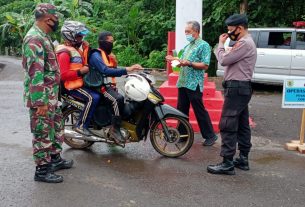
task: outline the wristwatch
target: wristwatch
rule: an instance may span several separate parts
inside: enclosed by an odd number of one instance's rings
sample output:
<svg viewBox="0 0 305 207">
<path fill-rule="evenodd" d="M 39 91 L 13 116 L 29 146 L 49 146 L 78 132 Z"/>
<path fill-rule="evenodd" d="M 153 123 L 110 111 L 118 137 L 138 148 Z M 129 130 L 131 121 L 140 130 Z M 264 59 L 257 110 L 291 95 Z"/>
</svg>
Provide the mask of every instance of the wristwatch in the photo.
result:
<svg viewBox="0 0 305 207">
<path fill-rule="evenodd" d="M 192 67 L 192 62 L 190 60 L 189 63 L 190 61 L 189 66 Z"/>
</svg>

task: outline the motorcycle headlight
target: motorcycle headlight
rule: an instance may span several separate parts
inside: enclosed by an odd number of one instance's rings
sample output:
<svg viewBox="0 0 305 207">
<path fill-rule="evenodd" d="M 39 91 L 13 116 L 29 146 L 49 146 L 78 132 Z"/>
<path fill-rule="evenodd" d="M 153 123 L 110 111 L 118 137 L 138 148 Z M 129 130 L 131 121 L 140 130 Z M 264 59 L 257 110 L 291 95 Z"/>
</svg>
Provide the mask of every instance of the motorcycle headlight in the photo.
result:
<svg viewBox="0 0 305 207">
<path fill-rule="evenodd" d="M 148 100 L 152 102 L 154 104 L 156 104 L 162 101 L 161 99 L 156 96 L 152 93 L 149 93 L 148 96 Z"/>
</svg>

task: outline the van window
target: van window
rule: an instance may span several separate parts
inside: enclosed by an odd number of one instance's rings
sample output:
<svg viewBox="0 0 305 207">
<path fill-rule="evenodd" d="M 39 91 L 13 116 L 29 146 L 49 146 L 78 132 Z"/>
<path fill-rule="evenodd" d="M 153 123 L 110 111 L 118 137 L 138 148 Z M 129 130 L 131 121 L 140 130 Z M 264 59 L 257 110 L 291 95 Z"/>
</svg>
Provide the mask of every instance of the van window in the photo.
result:
<svg viewBox="0 0 305 207">
<path fill-rule="evenodd" d="M 271 32 L 263 31 L 259 33 L 259 37 L 257 47 L 260 48 L 273 48 L 286 49 L 290 49 L 291 47 L 291 39 L 292 33 L 290 32 Z"/>
<path fill-rule="evenodd" d="M 296 37 L 296 49 L 305 50 L 305 32 L 297 32 Z"/>
<path fill-rule="evenodd" d="M 252 38 L 255 43 L 257 42 L 258 31 L 249 31 L 250 34 Z"/>
</svg>

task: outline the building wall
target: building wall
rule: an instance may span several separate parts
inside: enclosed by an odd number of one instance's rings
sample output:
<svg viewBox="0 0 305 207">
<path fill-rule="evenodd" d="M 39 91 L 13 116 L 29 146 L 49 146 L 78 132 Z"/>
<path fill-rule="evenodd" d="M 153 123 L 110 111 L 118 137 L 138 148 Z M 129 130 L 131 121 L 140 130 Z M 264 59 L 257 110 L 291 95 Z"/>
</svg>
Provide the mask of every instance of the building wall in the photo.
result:
<svg viewBox="0 0 305 207">
<path fill-rule="evenodd" d="M 202 0 L 176 0 L 176 30 L 175 28 L 176 34 L 176 51 L 182 50 L 184 46 L 188 43 L 185 37 L 185 33 L 184 33 L 186 22 L 193 20 L 195 20 L 199 22 L 201 26 L 201 31 L 202 29 Z"/>
</svg>

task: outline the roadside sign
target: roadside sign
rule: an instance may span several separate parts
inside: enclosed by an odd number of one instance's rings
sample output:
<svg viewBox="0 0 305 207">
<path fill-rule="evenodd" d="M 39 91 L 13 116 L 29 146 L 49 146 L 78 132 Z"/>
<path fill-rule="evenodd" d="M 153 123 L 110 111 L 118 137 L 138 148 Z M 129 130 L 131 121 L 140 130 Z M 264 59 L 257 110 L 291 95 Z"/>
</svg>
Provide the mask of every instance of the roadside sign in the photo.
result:
<svg viewBox="0 0 305 207">
<path fill-rule="evenodd" d="M 283 85 L 283 86 L 282 108 L 302 108 L 302 116 L 300 134 L 299 140 L 293 140 L 289 143 L 286 143 L 285 148 L 288 150 L 298 150 L 300 153 L 305 154 L 305 146 L 304 142 L 305 128 L 305 79 L 285 79 Z"/>
<path fill-rule="evenodd" d="M 282 108 L 305 108 L 305 79 L 285 79 L 283 85 L 283 91 L 282 104 Z"/>
</svg>

